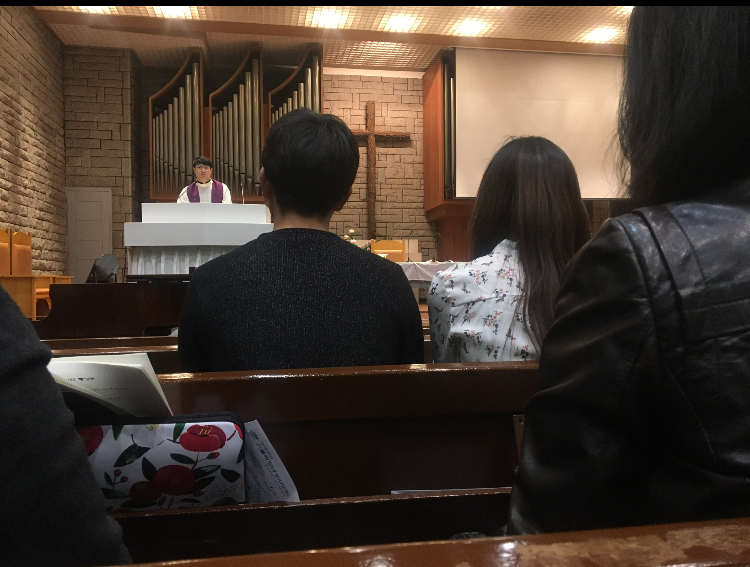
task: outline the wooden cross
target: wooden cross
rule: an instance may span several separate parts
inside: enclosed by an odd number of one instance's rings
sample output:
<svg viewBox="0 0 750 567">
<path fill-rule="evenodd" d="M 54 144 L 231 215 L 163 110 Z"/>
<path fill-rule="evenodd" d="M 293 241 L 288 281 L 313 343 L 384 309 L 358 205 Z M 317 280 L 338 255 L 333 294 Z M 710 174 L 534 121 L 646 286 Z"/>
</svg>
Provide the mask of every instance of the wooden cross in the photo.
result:
<svg viewBox="0 0 750 567">
<path fill-rule="evenodd" d="M 374 239 L 376 235 L 375 206 L 376 192 L 376 140 L 410 140 L 410 136 L 408 133 L 388 131 L 381 131 L 375 130 L 375 112 L 374 101 L 368 101 L 366 104 L 366 130 L 352 130 L 353 134 L 358 138 L 366 138 L 367 144 L 367 202 L 368 224 L 368 239 Z"/>
</svg>

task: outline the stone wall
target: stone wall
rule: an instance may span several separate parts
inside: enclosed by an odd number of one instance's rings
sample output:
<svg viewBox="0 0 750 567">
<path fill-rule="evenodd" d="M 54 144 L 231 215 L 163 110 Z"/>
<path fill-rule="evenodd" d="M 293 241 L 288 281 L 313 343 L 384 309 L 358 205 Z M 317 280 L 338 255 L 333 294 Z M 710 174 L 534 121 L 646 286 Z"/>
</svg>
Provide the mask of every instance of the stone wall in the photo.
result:
<svg viewBox="0 0 750 567">
<path fill-rule="evenodd" d="M 365 129 L 365 106 L 368 101 L 375 101 L 375 129 L 405 132 L 412 136 L 409 142 L 377 142 L 376 235 L 379 239 L 417 238 L 424 259 L 429 260 L 437 255 L 435 227 L 427 221 L 424 214 L 423 165 L 423 111 L 421 79 L 379 76 L 343 75 L 323 74 L 324 110 L 340 117 L 353 129 Z M 359 238 L 367 238 L 367 215 L 366 192 L 367 162 L 366 147 L 363 142 L 360 148 L 360 169 L 354 185 L 352 196 L 342 211 L 333 215 L 331 231 L 343 236 L 352 228 Z"/>
<path fill-rule="evenodd" d="M 0 227 L 29 232 L 32 236 L 33 257 L 32 266 L 34 273 L 64 273 L 66 269 L 67 214 L 64 187 L 64 119 L 62 86 L 63 78 L 63 47 L 30 6 L 0 6 L 0 143 Z"/>
<path fill-rule="evenodd" d="M 126 264 L 126 253 L 123 241 L 124 223 L 140 220 L 140 160 L 140 114 L 138 84 L 140 66 L 132 51 L 94 48 L 65 47 L 63 88 L 65 111 L 65 184 L 71 187 L 107 187 L 112 189 L 112 236 L 113 252 L 120 264 L 118 281 L 123 281 L 123 269 Z"/>
</svg>

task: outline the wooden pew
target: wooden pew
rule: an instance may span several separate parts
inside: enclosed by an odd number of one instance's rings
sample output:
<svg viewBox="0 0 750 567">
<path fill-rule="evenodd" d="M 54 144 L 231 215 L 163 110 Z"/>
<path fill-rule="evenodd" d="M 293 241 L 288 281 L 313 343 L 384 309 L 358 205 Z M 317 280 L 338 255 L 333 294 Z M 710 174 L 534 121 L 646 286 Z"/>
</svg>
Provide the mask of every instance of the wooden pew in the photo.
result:
<svg viewBox="0 0 750 567">
<path fill-rule="evenodd" d="M 158 346 L 177 346 L 177 336 L 138 336 L 136 337 L 105 337 L 83 338 L 78 339 L 72 338 L 43 339 L 41 342 L 53 350 L 60 349 L 73 349 L 81 351 L 88 349 L 94 349 L 118 347 L 139 347 L 144 348 Z"/>
<path fill-rule="evenodd" d="M 512 416 L 522 411 L 537 388 L 535 363 L 494 363 L 313 369 L 270 372 L 160 375 L 161 384 L 174 413 L 196 413 L 229 410 L 246 420 L 258 419 L 295 482 L 302 501 L 298 504 L 254 504 L 232 507 L 160 512 L 117 512 L 135 561 L 155 561 L 324 547 L 435 540 L 468 530 L 498 535 L 507 516 L 509 487 L 518 456 Z M 417 494 L 390 495 L 391 490 L 441 490 Z"/>
<path fill-rule="evenodd" d="M 177 347 L 177 344 L 168 345 L 140 346 L 123 346 L 76 348 L 66 348 L 52 349 L 52 357 L 59 357 L 97 355 L 111 355 L 122 354 L 143 353 L 147 354 L 155 373 L 160 374 L 176 373 L 180 370 Z"/>
<path fill-rule="evenodd" d="M 750 518 L 737 519 L 537 535 L 350 548 L 228 557 L 199 560 L 189 563 L 190 567 L 375 567 L 442 567 L 471 566 L 542 567 L 550 565 L 566 567 L 654 566 L 658 565 L 687 566 L 738 567 L 750 564 Z M 169 562 L 169 567 L 177 567 L 185 563 Z"/>
<path fill-rule="evenodd" d="M 50 285 L 51 310 L 46 319 L 32 323 L 41 339 L 106 337 L 128 337 L 141 336 L 150 328 L 161 328 L 165 330 L 178 325 L 181 308 L 188 282 L 165 282 L 164 283 L 88 284 Z"/>
<path fill-rule="evenodd" d="M 455 534 L 470 530 L 492 535 L 500 535 L 506 522 L 509 499 L 509 488 L 470 491 L 314 500 L 292 503 L 256 504 L 239 506 L 146 513 L 113 514 L 122 525 L 124 541 L 135 562 L 163 561 L 274 552 L 446 539 Z"/>
<path fill-rule="evenodd" d="M 513 415 L 523 413 L 528 400 L 538 389 L 536 363 L 470 363 L 312 369 L 238 373 L 181 374 L 159 376 L 162 387 L 175 414 L 231 411 L 246 421 L 258 420 L 294 479 L 302 499 L 311 499 L 390 494 L 391 490 L 440 490 L 510 486 L 518 457 Z"/>
<path fill-rule="evenodd" d="M 157 374 L 168 374 L 181 372 L 177 350 L 177 336 L 155 336 L 153 337 L 121 337 L 78 339 L 49 339 L 41 341 L 53 351 L 53 356 L 82 356 L 92 354 L 119 354 L 141 352 L 147 353 Z M 425 363 L 432 363 L 432 353 L 430 339 L 426 336 L 424 346 Z"/>
</svg>

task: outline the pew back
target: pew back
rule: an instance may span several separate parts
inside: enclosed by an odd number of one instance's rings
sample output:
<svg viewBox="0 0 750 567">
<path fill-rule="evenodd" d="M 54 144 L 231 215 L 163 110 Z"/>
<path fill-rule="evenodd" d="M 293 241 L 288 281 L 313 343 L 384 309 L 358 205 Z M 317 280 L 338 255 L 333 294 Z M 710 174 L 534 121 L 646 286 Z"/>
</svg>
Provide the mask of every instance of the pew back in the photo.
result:
<svg viewBox="0 0 750 567">
<path fill-rule="evenodd" d="M 11 237 L 11 229 L 0 229 L 0 276 L 6 276 L 10 275 L 11 263 L 10 245 Z"/>
<path fill-rule="evenodd" d="M 19 232 L 13 232 L 11 239 L 11 275 L 18 276 L 32 276 L 32 242 L 30 234 Z"/>
<path fill-rule="evenodd" d="M 266 554 L 198 560 L 190 563 L 190 567 L 360 567 L 441 567 L 502 565 L 508 567 L 540 567 L 550 565 L 565 567 L 609 567 L 615 565 L 623 567 L 668 565 L 675 566 L 734 567 L 750 565 L 750 517 L 738 519 L 636 527 L 512 537 L 444 541 L 381 546 L 332 549 L 320 551 Z M 178 562 L 168 564 L 175 567 L 182 564 Z"/>
<path fill-rule="evenodd" d="M 207 413 L 230 410 L 245 421 L 258 420 L 296 483 L 301 499 L 313 499 L 390 494 L 392 490 L 440 490 L 509 487 L 518 460 L 513 415 L 523 413 L 528 400 L 538 389 L 536 363 L 475 363 L 314 369 L 243 373 L 216 373 L 160 375 L 160 383 L 175 414 Z"/>
<path fill-rule="evenodd" d="M 122 337 L 71 339 L 48 339 L 41 341 L 53 351 L 53 356 L 82 356 L 94 354 L 120 354 L 142 352 L 147 353 L 157 374 L 165 374 L 180 373 L 176 336 L 155 336 L 153 337 Z M 432 353 L 430 339 L 426 336 L 424 344 L 425 363 L 432 363 Z"/>
<path fill-rule="evenodd" d="M 143 336 L 148 329 L 155 328 L 169 329 L 179 324 L 180 312 L 188 282 L 169 282 L 148 284 L 132 283 L 110 284 L 73 284 L 65 285 L 53 284 L 49 286 L 52 308 L 45 320 L 33 322 L 40 339 L 112 337 L 130 337 Z"/>
<path fill-rule="evenodd" d="M 304 501 L 299 503 L 276 503 L 174 511 L 115 515 L 123 529 L 124 540 L 135 562 L 161 561 L 339 547 L 445 539 L 456 533 L 471 530 L 493 535 L 500 535 L 506 520 L 509 501 L 509 488 L 501 489 Z"/>
<path fill-rule="evenodd" d="M 180 371 L 176 336 L 156 336 L 154 337 L 123 337 L 101 338 L 65 339 L 48 339 L 41 341 L 52 350 L 52 357 L 58 357 L 142 353 L 147 354 L 155 372 L 159 374 L 176 373 Z"/>
</svg>

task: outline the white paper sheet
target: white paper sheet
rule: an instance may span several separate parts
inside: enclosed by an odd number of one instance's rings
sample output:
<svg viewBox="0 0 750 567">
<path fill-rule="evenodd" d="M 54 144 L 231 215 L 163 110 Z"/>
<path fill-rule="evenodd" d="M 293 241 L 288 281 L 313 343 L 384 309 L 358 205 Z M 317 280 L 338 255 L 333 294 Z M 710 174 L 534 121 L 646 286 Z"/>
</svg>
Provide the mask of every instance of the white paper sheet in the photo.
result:
<svg viewBox="0 0 750 567">
<path fill-rule="evenodd" d="M 250 497 L 249 501 L 253 503 L 280 502 L 300 502 L 299 496 L 295 485 L 279 457 L 257 421 L 245 423 L 246 436 L 245 441 L 245 475 Z"/>
</svg>

